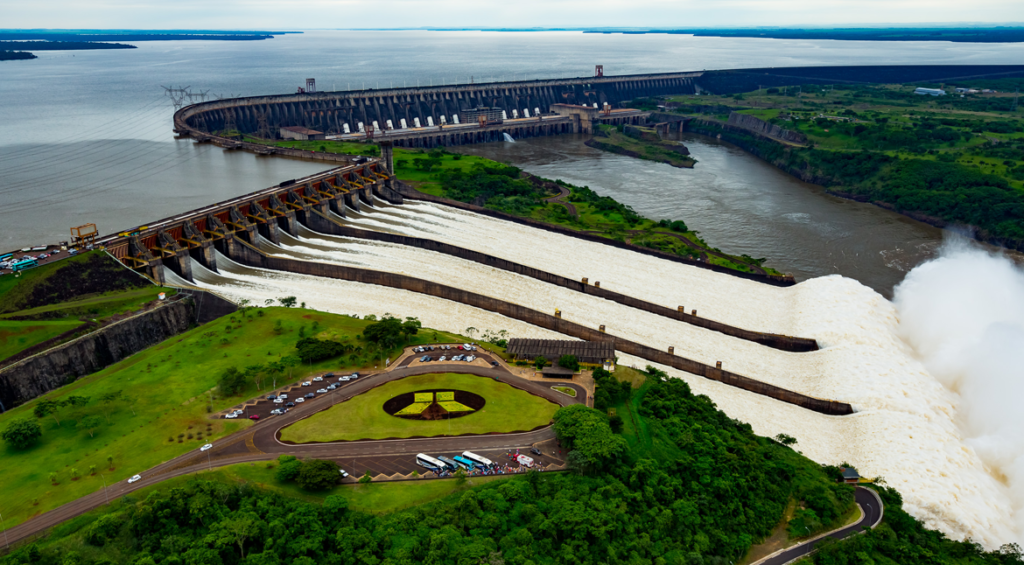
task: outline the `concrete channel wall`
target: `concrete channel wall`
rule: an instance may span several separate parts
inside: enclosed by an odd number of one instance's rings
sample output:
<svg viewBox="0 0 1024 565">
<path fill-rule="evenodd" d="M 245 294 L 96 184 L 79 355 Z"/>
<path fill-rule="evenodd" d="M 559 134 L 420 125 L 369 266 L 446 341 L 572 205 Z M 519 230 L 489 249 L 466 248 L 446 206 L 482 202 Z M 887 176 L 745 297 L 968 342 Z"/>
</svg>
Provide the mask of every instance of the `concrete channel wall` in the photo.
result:
<svg viewBox="0 0 1024 565">
<path fill-rule="evenodd" d="M 147 311 L 117 322 L 71 341 L 29 357 L 0 370 L 0 403 L 5 411 L 127 358 L 141 351 L 186 331 L 193 327 L 234 311 L 238 308 L 227 300 L 206 292 L 194 291 Z"/>
<path fill-rule="evenodd" d="M 440 284 L 403 275 L 344 266 L 269 256 L 244 242 L 239 242 L 232 260 L 253 267 L 376 285 L 416 292 L 479 308 L 573 337 L 590 341 L 612 341 L 617 350 L 654 362 L 666 365 L 719 382 L 827 415 L 847 415 L 853 413 L 852 407 L 847 403 L 818 399 L 797 393 L 624 339 L 550 315 L 504 301 Z"/>
<path fill-rule="evenodd" d="M 818 349 L 816 341 L 812 339 L 749 331 L 674 309 L 644 301 L 640 299 L 550 273 L 490 255 L 423 238 L 365 230 L 340 224 L 315 212 L 316 220 L 309 222 L 310 229 L 327 234 L 376 241 L 399 244 L 450 255 L 539 280 L 544 282 L 595 296 L 641 310 L 728 335 L 785 351 L 800 352 L 814 351 Z"/>
<path fill-rule="evenodd" d="M 671 254 L 661 251 L 614 240 L 526 218 L 522 218 L 498 211 L 420 192 L 403 182 L 395 181 L 396 187 L 403 197 L 412 200 L 420 200 L 444 205 L 519 224 L 635 252 L 720 273 L 781 287 L 793 286 L 797 283 L 791 275 L 764 275 L 753 273 L 745 273 L 708 263 Z"/>
</svg>

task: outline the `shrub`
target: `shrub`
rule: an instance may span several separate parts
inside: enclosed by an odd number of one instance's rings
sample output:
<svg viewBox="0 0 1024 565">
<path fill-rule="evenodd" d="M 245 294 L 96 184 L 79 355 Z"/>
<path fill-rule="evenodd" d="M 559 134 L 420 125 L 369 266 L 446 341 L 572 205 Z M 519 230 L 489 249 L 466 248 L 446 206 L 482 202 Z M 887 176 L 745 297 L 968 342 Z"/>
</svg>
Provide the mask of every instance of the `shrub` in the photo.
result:
<svg viewBox="0 0 1024 565">
<path fill-rule="evenodd" d="M 339 467 L 334 461 L 314 459 L 302 464 L 297 478 L 295 479 L 299 486 L 307 490 L 326 490 L 336 485 L 340 479 Z"/>
<path fill-rule="evenodd" d="M 41 425 L 36 421 L 28 419 L 22 419 L 11 422 L 0 435 L 2 439 L 16 449 L 24 449 L 34 444 L 42 435 Z"/>
</svg>

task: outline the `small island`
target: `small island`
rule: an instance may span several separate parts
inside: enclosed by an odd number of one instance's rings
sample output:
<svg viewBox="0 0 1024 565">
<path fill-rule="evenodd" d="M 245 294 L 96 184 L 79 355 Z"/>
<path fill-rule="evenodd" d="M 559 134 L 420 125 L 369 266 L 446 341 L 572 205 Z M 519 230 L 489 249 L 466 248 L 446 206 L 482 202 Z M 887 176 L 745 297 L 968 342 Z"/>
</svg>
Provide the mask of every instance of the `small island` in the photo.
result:
<svg viewBox="0 0 1024 565">
<path fill-rule="evenodd" d="M 30 52 L 13 51 L 0 50 L 0 61 L 15 60 L 25 60 L 34 59 L 38 57 Z"/>
<path fill-rule="evenodd" d="M 689 156 L 689 151 L 683 143 L 663 140 L 656 129 L 626 125 L 622 126 L 601 125 L 596 131 L 593 138 L 584 142 L 587 146 L 636 158 L 666 163 L 676 167 L 685 168 L 692 168 L 697 161 Z"/>
</svg>

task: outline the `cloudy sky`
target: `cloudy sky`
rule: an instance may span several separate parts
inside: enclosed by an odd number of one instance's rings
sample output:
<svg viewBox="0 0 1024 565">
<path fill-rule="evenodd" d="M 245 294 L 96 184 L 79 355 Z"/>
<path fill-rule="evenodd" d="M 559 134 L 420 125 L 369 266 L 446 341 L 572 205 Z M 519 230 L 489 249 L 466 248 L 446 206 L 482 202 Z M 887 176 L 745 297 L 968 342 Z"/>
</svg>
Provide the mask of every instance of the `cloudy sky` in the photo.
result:
<svg viewBox="0 0 1024 565">
<path fill-rule="evenodd" d="M 257 29 L 387 28 L 429 26 L 532 26 L 555 27 L 609 26 L 720 26 L 785 26 L 910 24 L 931 23 L 943 24 L 970 23 L 1004 24 L 1024 21 L 1024 2 L 1017 0 L 781 0 L 87 0 L 0 0 L 0 28 Z"/>
</svg>

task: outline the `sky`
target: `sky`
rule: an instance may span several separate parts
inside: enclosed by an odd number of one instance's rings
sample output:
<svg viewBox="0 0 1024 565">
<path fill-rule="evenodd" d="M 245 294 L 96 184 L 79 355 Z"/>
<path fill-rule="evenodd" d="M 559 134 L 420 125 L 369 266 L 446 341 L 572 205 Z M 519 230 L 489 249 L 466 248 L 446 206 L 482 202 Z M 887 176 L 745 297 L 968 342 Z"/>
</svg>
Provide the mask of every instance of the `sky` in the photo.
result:
<svg viewBox="0 0 1024 565">
<path fill-rule="evenodd" d="M 914 24 L 1006 24 L 1024 21 L 1024 2 L 1017 0 L 778 0 L 259 0 L 0 0 L 0 28 L 148 29 L 270 29 L 275 30 L 431 27 L 652 27 L 859 26 Z"/>
</svg>

